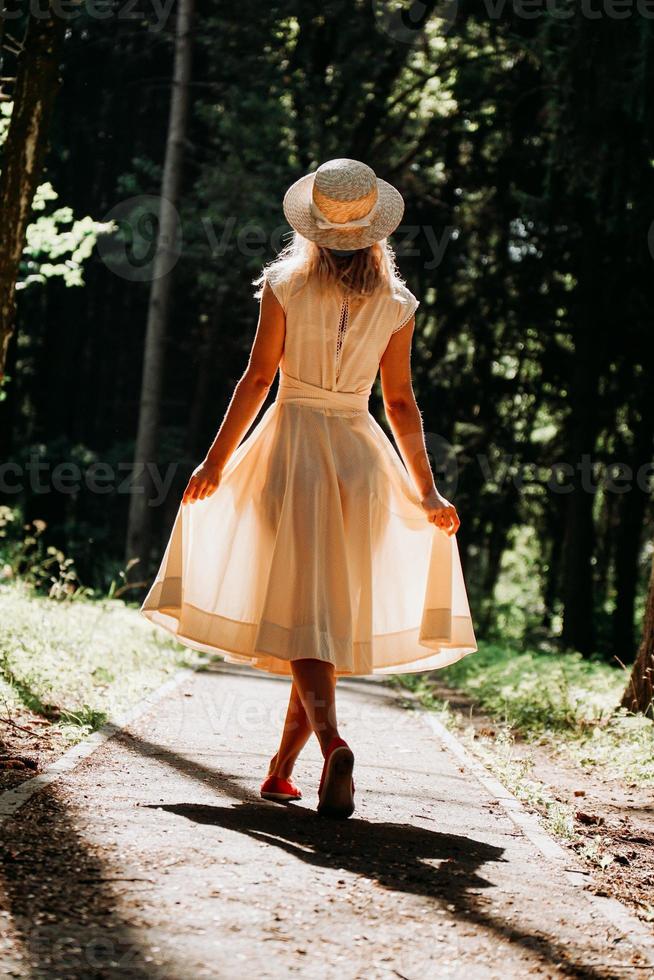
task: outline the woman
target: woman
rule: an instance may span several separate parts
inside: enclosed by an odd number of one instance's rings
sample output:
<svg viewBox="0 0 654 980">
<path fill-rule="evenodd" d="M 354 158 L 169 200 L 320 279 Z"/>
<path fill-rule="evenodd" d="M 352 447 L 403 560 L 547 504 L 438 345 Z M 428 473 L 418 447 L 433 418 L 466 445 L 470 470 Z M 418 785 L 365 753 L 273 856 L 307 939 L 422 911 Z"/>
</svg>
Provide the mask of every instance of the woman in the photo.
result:
<svg viewBox="0 0 654 980">
<path fill-rule="evenodd" d="M 353 754 L 338 729 L 335 701 L 336 676 L 419 671 L 442 667 L 477 649 L 455 536 L 460 523 L 456 508 L 436 490 L 412 386 L 410 356 L 418 300 L 400 278 L 387 237 L 399 224 L 405 207 L 400 193 L 361 161 L 341 158 L 327 162 L 288 188 L 282 206 L 295 238 L 255 281 L 261 310 L 249 361 L 209 451 L 188 482 L 160 568 L 141 610 L 147 618 L 171 631 L 184 644 L 260 670 L 293 677 L 282 739 L 260 790 L 263 798 L 284 802 L 302 798 L 292 776 L 295 761 L 312 733 L 318 738 L 325 761 L 318 793 L 318 813 L 347 818 L 354 810 Z M 386 414 L 402 458 L 368 410 L 369 395 L 379 370 Z M 248 437 L 241 442 L 281 369 L 276 398 Z"/>
</svg>

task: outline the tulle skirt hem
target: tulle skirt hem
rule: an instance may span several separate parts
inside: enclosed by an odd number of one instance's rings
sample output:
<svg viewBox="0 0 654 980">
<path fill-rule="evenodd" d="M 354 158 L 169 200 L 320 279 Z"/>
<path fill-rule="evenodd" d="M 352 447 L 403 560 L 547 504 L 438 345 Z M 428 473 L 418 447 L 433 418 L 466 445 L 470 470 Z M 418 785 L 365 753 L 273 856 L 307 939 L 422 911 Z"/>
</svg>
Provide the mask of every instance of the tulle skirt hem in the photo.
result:
<svg viewBox="0 0 654 980">
<path fill-rule="evenodd" d="M 333 663 L 337 676 L 368 676 L 374 674 L 398 674 L 435 670 L 449 665 L 478 650 L 475 639 L 470 636 L 467 617 L 445 617 L 452 626 L 452 636 L 425 636 L 419 628 L 374 636 L 370 642 L 335 641 L 332 637 L 310 626 L 299 626 L 291 630 L 265 621 L 257 624 L 232 621 L 185 604 L 181 607 L 142 609 L 142 614 L 151 622 L 171 634 L 179 643 L 200 652 L 221 656 L 226 662 L 244 665 L 266 672 L 286 676 L 291 675 L 291 661 L 308 658 Z M 434 618 L 443 620 L 442 611 L 433 609 Z"/>
</svg>

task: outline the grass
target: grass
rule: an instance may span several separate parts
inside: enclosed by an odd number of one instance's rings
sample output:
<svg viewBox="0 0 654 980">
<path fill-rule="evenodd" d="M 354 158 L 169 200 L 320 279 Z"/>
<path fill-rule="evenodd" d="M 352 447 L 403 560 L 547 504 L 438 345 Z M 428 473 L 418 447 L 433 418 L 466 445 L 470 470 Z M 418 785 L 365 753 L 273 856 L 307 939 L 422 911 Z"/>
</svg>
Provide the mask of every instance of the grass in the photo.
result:
<svg viewBox="0 0 654 980">
<path fill-rule="evenodd" d="M 587 770 L 601 768 L 603 775 L 641 785 L 654 783 L 654 724 L 645 717 L 630 715 L 618 706 L 627 681 L 626 671 L 602 662 L 583 659 L 579 654 L 515 650 L 495 644 L 481 643 L 478 652 L 439 672 L 439 680 L 473 698 L 485 712 L 504 726 L 505 732 L 547 745 L 564 752 Z M 435 695 L 429 675 L 414 674 L 400 676 L 400 682 L 415 693 L 427 707 L 447 708 L 447 699 Z"/>
<path fill-rule="evenodd" d="M 39 596 L 24 582 L 16 580 L 0 586 L 0 618 L 3 628 L 0 638 L 0 715 L 11 719 L 26 709 L 49 720 L 60 729 L 71 744 L 99 727 L 109 718 L 117 716 L 182 668 L 198 662 L 199 658 L 194 652 L 176 643 L 145 620 L 135 607 L 116 599 L 93 600 L 85 597 L 60 600 Z"/>
</svg>

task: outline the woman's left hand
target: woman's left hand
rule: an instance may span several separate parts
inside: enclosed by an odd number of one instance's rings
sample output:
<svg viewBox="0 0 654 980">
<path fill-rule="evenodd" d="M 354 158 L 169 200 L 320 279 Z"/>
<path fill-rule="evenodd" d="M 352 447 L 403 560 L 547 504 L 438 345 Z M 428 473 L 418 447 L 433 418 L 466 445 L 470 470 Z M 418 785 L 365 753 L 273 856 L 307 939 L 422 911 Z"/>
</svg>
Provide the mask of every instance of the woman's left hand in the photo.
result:
<svg viewBox="0 0 654 980">
<path fill-rule="evenodd" d="M 428 495 L 421 500 L 421 504 L 427 515 L 429 522 L 434 524 L 450 536 L 456 533 L 460 525 L 460 521 L 455 506 L 445 498 L 437 491 L 431 491 Z"/>
<path fill-rule="evenodd" d="M 206 460 L 194 470 L 190 478 L 182 498 L 182 504 L 191 503 L 197 500 L 202 500 L 214 493 L 220 482 L 222 474 L 222 467 L 216 464 L 211 463 Z"/>
</svg>

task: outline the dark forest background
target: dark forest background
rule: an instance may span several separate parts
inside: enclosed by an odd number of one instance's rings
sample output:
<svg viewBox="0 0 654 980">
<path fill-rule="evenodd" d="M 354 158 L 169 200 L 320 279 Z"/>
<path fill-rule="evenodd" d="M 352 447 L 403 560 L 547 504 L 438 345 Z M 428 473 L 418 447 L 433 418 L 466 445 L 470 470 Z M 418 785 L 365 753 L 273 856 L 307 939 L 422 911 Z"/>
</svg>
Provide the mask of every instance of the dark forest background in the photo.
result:
<svg viewBox="0 0 654 980">
<path fill-rule="evenodd" d="M 180 249 L 173 270 L 156 464 L 174 477 L 164 501 L 153 507 L 152 551 L 136 577 L 145 582 L 159 561 L 186 480 L 212 440 L 247 359 L 258 315 L 251 281 L 289 238 L 280 203 L 289 183 L 332 156 L 361 158 L 402 190 L 406 215 L 393 241 L 401 271 L 420 300 L 414 347 L 415 388 L 438 481 L 462 516 L 458 539 L 478 634 L 555 645 L 631 664 L 642 626 L 654 535 L 651 487 L 654 423 L 652 322 L 654 265 L 654 10 L 605 4 L 394 3 L 348 0 L 317 3 L 202 0 L 195 12 L 190 105 L 180 189 Z M 102 592 L 124 567 L 129 494 L 124 491 L 137 433 L 145 332 L 151 282 L 138 276 L 154 240 L 172 88 L 175 8 L 165 15 L 141 1 L 137 10 L 114 5 L 103 19 L 83 9 L 69 20 L 61 51 L 61 87 L 55 102 L 39 201 L 24 262 L 0 408 L 0 453 L 5 465 L 2 529 L 7 543 L 35 521 L 39 540 L 71 557 L 79 581 Z M 67 492 L 30 490 L 26 466 L 41 463 L 44 486 L 56 464 L 108 465 L 116 476 L 102 494 L 82 486 Z M 113 236 L 99 231 L 112 217 L 120 219 Z M 371 408 L 386 426 L 377 390 Z M 0 107 L 10 106 L 10 85 Z"/>
</svg>

